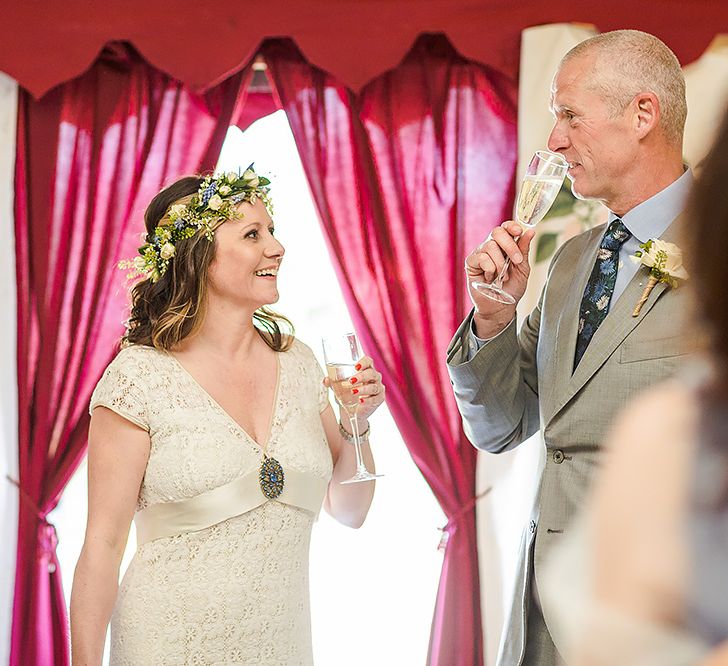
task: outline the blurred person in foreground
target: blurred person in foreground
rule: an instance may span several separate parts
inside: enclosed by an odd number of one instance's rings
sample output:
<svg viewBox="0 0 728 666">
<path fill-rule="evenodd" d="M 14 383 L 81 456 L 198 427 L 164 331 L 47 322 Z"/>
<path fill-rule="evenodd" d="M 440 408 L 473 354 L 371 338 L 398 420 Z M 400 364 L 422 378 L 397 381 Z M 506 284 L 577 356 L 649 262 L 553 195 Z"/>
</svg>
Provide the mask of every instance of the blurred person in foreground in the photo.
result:
<svg viewBox="0 0 728 666">
<path fill-rule="evenodd" d="M 567 241 L 554 256 L 540 301 L 517 332 L 515 306 L 494 302 L 470 286 L 473 280 L 492 282 L 508 255 L 512 261 L 504 288 L 518 301 L 523 296 L 529 275 L 528 250 L 534 232 L 509 221 L 494 230 L 489 238 L 466 258 L 466 275 L 474 308 L 454 336 L 446 357 L 465 432 L 474 446 L 494 454 L 508 451 L 540 432 L 546 455 L 537 502 L 523 535 L 510 615 L 506 622 L 498 659 L 498 666 L 550 666 L 560 663 L 560 638 L 549 606 L 539 595 L 546 555 L 568 532 L 600 463 L 604 439 L 617 413 L 641 390 L 672 376 L 691 346 L 679 330 L 685 307 L 682 290 L 656 284 L 636 316 L 632 315 L 648 283 L 647 270 L 628 259 L 649 241 L 672 241 L 680 231 L 684 201 L 693 178 L 681 159 L 686 107 L 684 78 L 677 58 L 661 40 L 640 31 L 622 30 L 596 36 L 577 45 L 562 59 L 551 86 L 551 107 L 556 120 L 548 141 L 549 149 L 562 155 L 570 165 L 568 175 L 575 196 L 601 201 L 610 209 L 608 222 Z"/>
<path fill-rule="evenodd" d="M 72 658 L 74 666 L 100 666 L 107 626 L 111 619 L 111 665 L 248 664 L 313 664 L 307 567 L 311 529 L 321 505 L 337 520 L 351 527 L 360 527 L 369 510 L 375 484 L 340 485 L 356 468 L 349 419 L 338 422 L 327 396 L 328 385 L 310 348 L 293 337 L 289 321 L 265 307 L 278 300 L 277 276 L 285 250 L 274 235 L 267 181 L 248 168 L 243 174 L 182 178 L 156 195 L 144 213 L 148 240 L 130 265 L 143 277 L 133 286 L 131 315 L 120 351 L 103 375 L 92 396 L 89 441 L 89 513 L 84 545 L 75 572 L 71 603 Z M 360 359 L 350 390 L 359 396 L 359 429 L 368 434 L 368 416 L 383 402 L 384 388 L 369 358 Z M 136 524 L 138 549 L 119 586 L 117 577 L 132 518 Z M 363 457 L 372 469 L 371 451 L 366 444 Z"/>
<path fill-rule="evenodd" d="M 577 666 L 728 666 L 728 425 L 728 292 L 725 275 L 728 241 L 728 114 L 710 154 L 704 162 L 688 203 L 688 224 L 683 235 L 689 278 L 686 285 L 693 298 L 692 334 L 703 341 L 701 357 L 671 380 L 645 393 L 621 415 L 607 442 L 607 462 L 596 483 L 593 498 L 577 529 L 553 552 L 543 593 L 559 611 L 554 616 L 568 640 L 568 663 Z"/>
</svg>

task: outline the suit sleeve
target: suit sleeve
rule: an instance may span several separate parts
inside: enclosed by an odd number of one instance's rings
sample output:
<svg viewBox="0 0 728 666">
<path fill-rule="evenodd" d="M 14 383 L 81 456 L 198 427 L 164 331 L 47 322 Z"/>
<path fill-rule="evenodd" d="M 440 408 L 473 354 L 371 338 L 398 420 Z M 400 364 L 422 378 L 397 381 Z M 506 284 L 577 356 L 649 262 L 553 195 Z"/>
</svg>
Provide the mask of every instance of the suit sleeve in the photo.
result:
<svg viewBox="0 0 728 666">
<path fill-rule="evenodd" d="M 499 334 L 485 344 L 473 355 L 469 354 L 469 339 L 473 315 L 472 311 L 459 327 L 447 349 L 447 363 L 457 405 L 461 414 L 465 434 L 476 448 L 493 453 L 499 453 L 514 448 L 538 431 L 540 426 L 537 355 L 542 307 L 546 288 L 545 286 L 538 304 L 526 319 L 518 333 L 515 319 Z M 553 258 L 549 271 L 550 275 L 564 246 L 562 246 Z"/>
<path fill-rule="evenodd" d="M 538 389 L 536 359 L 540 313 L 540 302 L 524 323 L 521 332 L 517 335 L 515 319 L 497 336 L 485 344 L 471 359 L 467 361 L 467 340 L 472 322 L 473 312 L 469 314 L 456 333 L 448 350 L 448 368 L 457 404 L 462 417 L 464 433 L 476 448 L 497 454 L 515 447 L 539 429 Z"/>
</svg>

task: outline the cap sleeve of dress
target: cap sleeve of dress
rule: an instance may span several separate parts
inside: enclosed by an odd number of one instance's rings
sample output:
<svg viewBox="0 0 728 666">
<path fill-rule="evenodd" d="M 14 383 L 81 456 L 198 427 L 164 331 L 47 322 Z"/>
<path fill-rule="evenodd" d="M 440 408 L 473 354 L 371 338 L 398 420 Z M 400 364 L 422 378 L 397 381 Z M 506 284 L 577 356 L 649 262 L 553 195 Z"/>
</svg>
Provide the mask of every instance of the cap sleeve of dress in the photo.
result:
<svg viewBox="0 0 728 666">
<path fill-rule="evenodd" d="M 121 351 L 105 370 L 92 395 L 89 410 L 90 414 L 98 406 L 106 407 L 145 430 L 149 432 L 148 405 L 147 394 L 145 386 L 148 380 L 149 369 L 145 351 L 134 347 L 129 347 Z"/>
</svg>

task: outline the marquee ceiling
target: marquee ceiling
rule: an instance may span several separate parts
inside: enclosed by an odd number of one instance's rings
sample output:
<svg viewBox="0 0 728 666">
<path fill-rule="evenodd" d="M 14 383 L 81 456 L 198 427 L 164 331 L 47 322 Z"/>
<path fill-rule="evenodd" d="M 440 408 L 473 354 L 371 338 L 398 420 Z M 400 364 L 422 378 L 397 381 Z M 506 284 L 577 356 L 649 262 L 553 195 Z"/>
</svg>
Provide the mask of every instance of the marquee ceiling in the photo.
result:
<svg viewBox="0 0 728 666">
<path fill-rule="evenodd" d="M 310 61 L 333 74 L 355 91 L 382 72 L 396 65 L 422 32 L 444 32 L 463 56 L 494 67 L 516 80 L 518 69 L 520 32 L 525 27 L 546 23 L 579 22 L 595 24 L 600 31 L 630 26 L 648 31 L 667 41 L 684 64 L 698 58 L 717 32 L 728 32 L 728 2 L 724 0 L 550 0 L 299 0 L 295 2 L 180 0 L 27 0 L 5 3 L 0 18 L 0 68 L 38 98 L 56 85 L 80 74 L 89 67 L 107 41 L 129 40 L 148 61 L 199 91 L 221 80 L 248 62 L 265 37 L 291 36 Z"/>
</svg>

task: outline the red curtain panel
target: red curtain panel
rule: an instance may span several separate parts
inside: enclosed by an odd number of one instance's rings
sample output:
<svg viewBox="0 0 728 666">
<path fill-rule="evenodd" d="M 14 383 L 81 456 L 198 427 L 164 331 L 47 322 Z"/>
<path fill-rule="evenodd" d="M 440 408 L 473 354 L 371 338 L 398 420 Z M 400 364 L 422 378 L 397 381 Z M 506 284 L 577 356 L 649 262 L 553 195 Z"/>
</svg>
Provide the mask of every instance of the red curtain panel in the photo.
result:
<svg viewBox="0 0 728 666">
<path fill-rule="evenodd" d="M 308 63 L 290 40 L 269 41 L 262 48 L 274 85 L 291 124 L 349 309 L 364 346 L 383 374 L 389 406 L 411 454 L 448 517 L 448 543 L 435 607 L 428 662 L 432 666 L 475 666 L 483 663 L 480 593 L 474 513 L 476 451 L 463 436 L 444 361 L 446 346 L 469 307 L 463 273 L 465 255 L 511 212 L 516 158 L 515 86 L 498 73 L 461 58 L 443 36 L 422 36 L 400 66 L 373 81 L 357 96 L 332 77 Z"/>
<path fill-rule="evenodd" d="M 179 176 L 214 167 L 228 126 L 236 122 L 244 101 L 245 84 L 251 71 L 246 68 L 202 96 L 189 93 L 182 84 L 144 62 L 134 50 L 119 43 L 106 48 L 99 60 L 81 77 L 56 88 L 38 102 L 21 89 L 19 104 L 15 205 L 17 288 L 20 513 L 10 666 L 57 666 L 69 663 L 67 619 L 55 546 L 55 529 L 46 519 L 85 452 L 89 416 L 87 410 L 92 389 L 114 353 L 127 304 L 123 272 L 115 267 L 120 258 L 134 256 L 143 228 L 143 209 L 155 193 Z"/>
</svg>

